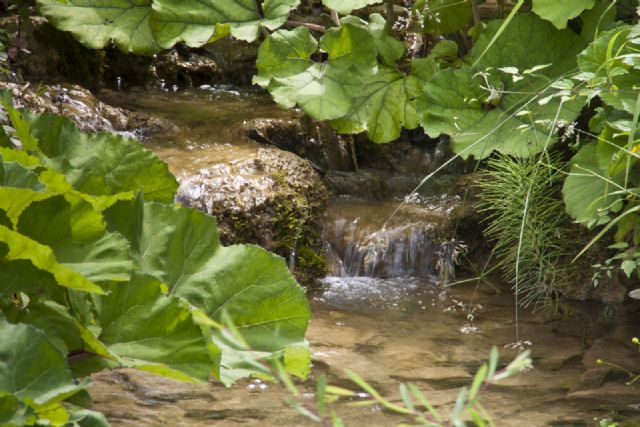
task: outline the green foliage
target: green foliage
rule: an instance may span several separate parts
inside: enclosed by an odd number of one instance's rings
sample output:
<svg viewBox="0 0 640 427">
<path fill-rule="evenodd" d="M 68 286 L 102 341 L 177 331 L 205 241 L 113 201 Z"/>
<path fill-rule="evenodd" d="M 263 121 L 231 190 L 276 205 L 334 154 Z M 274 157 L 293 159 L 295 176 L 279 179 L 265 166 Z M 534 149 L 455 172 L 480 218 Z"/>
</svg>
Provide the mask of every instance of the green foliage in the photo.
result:
<svg viewBox="0 0 640 427">
<path fill-rule="evenodd" d="M 619 150 L 605 142 L 593 142 L 583 146 L 573 158 L 570 173 L 565 181 L 563 190 L 567 213 L 579 222 L 589 226 L 608 221 L 607 213 L 611 211 L 616 212 L 621 209 L 624 195 L 619 193 L 624 181 L 624 170 L 613 171 L 613 176 L 610 172 L 610 166 L 604 159 L 612 158 Z"/>
<path fill-rule="evenodd" d="M 261 12 L 255 0 L 151 0 L 153 9 L 150 20 L 152 32 L 158 44 L 164 48 L 172 47 L 177 42 L 182 41 L 191 46 L 199 46 L 205 44 L 213 37 L 218 37 L 217 32 L 226 31 L 219 26 L 227 27 L 230 34 L 239 39 L 249 41 L 255 40 L 258 36 L 260 28 L 274 30 L 278 28 L 285 22 L 290 11 L 299 5 L 300 0 L 267 0 L 261 3 Z"/>
<path fill-rule="evenodd" d="M 576 67 L 575 56 L 581 48 L 581 42 L 578 36 L 568 30 L 559 31 L 532 14 L 516 16 L 490 49 L 484 53 L 486 47 L 500 27 L 501 21 L 492 21 L 479 37 L 470 54 L 470 60 L 479 59 L 474 66 L 441 70 L 426 86 L 424 92 L 418 102 L 418 111 L 422 118 L 422 125 L 429 136 L 436 137 L 443 133 L 450 135 L 454 151 L 465 157 L 485 158 L 495 150 L 505 154 L 527 157 L 540 152 L 552 140 L 555 124 L 560 120 L 570 122 L 576 118 L 582 105 L 576 100 L 564 102 L 558 99 L 553 99 L 543 105 L 537 105 L 536 101 L 538 97 L 553 93 L 549 85 L 551 81 Z"/>
<path fill-rule="evenodd" d="M 465 28 L 469 22 L 472 16 L 472 0 L 420 0 L 415 3 L 414 9 L 420 11 L 424 19 L 423 23 L 424 31 L 429 34 L 437 34 L 437 35 L 454 33 Z"/>
<path fill-rule="evenodd" d="M 112 40 L 122 51 L 146 54 L 153 54 L 182 40 L 192 46 L 200 46 L 212 39 L 229 33 L 242 40 L 252 41 L 257 38 L 261 27 L 273 30 L 279 27 L 285 22 L 290 11 L 299 5 L 299 0 L 266 0 L 259 9 L 255 0 L 114 0 L 38 0 L 41 12 L 58 28 L 70 32 L 82 43 L 88 47 L 96 49 L 103 48 Z"/>
<path fill-rule="evenodd" d="M 597 97 L 605 103 L 589 124 L 593 137 L 597 132 L 597 140 L 583 144 L 572 160 L 570 172 L 565 181 L 563 191 L 567 212 L 579 222 L 590 228 L 605 225 L 579 255 L 583 253 L 604 235 L 615 227 L 614 244 L 609 248 L 617 250 L 617 254 L 595 266 L 601 270 L 594 277 L 597 284 L 599 273 L 605 271 L 611 276 L 611 266 L 617 264 L 622 272 L 629 278 L 638 270 L 638 246 L 640 242 L 640 218 L 639 214 L 640 174 L 638 167 L 638 149 L 640 142 L 638 135 L 638 125 L 640 118 L 640 97 L 637 86 L 640 76 L 640 62 L 637 57 L 640 41 L 635 34 L 637 28 L 623 25 L 600 34 L 579 56 L 580 73 L 575 78 L 585 86 L 581 91 L 589 99 Z"/>
<path fill-rule="evenodd" d="M 288 109 L 298 105 L 305 111 L 320 120 L 336 119 L 348 114 L 362 79 L 374 74 L 377 66 L 376 56 L 377 50 L 370 33 L 366 27 L 354 21 L 328 31 L 317 44 L 307 28 L 299 28 L 292 31 L 280 30 L 268 39 L 260 48 L 257 64 L 258 72 L 255 82 L 269 89 L 277 103 Z M 328 56 L 328 61 L 319 63 L 309 59 L 320 46 Z M 267 64 L 277 63 L 275 69 Z"/>
<path fill-rule="evenodd" d="M 66 363 L 66 357 L 47 337 L 43 331 L 32 326 L 24 324 L 11 325 L 0 313 L 0 395 L 0 419 L 4 425 L 34 425 L 36 420 L 45 420 L 53 426 L 62 426 L 68 421 L 68 414 L 60 402 L 81 390 L 87 385 L 77 385 Z"/>
<path fill-rule="evenodd" d="M 520 303 L 524 306 L 544 307 L 556 303 L 563 293 L 571 271 L 567 266 L 566 259 L 571 252 L 572 244 L 569 233 L 564 225 L 566 218 L 562 201 L 555 196 L 559 179 L 560 162 L 546 155 L 539 155 L 527 159 L 499 156 L 490 159 L 484 177 L 477 183 L 482 191 L 483 204 L 482 209 L 487 215 L 488 225 L 484 233 L 495 241 L 495 251 L 505 278 L 514 285 L 514 289 L 520 297 Z"/>
<path fill-rule="evenodd" d="M 424 83 L 418 70 L 407 75 L 396 70 L 393 66 L 405 53 L 402 44 L 384 33 L 385 21 L 380 15 L 372 15 L 369 23 L 354 17 L 342 18 L 340 27 L 328 30 L 317 44 L 307 28 L 298 28 L 292 31 L 280 30 L 268 37 L 260 48 L 257 63 L 258 73 L 253 81 L 269 90 L 278 104 L 286 108 L 297 106 L 316 119 L 326 120 L 341 133 L 357 133 L 365 131 L 374 142 L 388 142 L 398 138 L 403 127 L 411 129 L 418 126 L 414 100 L 420 93 Z M 328 61 L 316 62 L 310 58 L 319 51 L 328 54 Z"/>
<path fill-rule="evenodd" d="M 373 386 L 356 373 L 349 370 L 344 371 L 348 378 L 364 392 L 358 393 L 348 389 L 328 385 L 324 376 L 317 382 L 315 408 L 299 399 L 300 393 L 293 383 L 282 369 L 276 368 L 280 381 L 285 384 L 295 399 L 289 399 L 288 404 L 301 415 L 314 422 L 324 425 L 343 426 L 344 424 L 334 410 L 328 413 L 327 408 L 330 404 L 342 398 L 357 399 L 363 395 L 368 396 L 362 400 L 357 400 L 353 405 L 362 406 L 379 405 L 391 413 L 411 419 L 412 425 L 433 427 L 456 426 L 466 426 L 470 417 L 475 426 L 494 426 L 491 416 L 480 401 L 483 390 L 489 386 L 524 371 L 531 363 L 528 351 L 521 352 L 510 364 L 498 371 L 499 354 L 495 347 L 491 350 L 490 361 L 482 365 L 476 373 L 471 385 L 460 390 L 451 413 L 446 415 L 436 409 L 421 390 L 412 384 L 400 383 L 399 392 L 402 399 L 402 403 L 395 403 L 386 398 Z"/>
<path fill-rule="evenodd" d="M 103 0 L 98 2 L 90 0 L 41 0 L 39 2 L 41 12 L 58 28 L 70 32 L 82 43 L 90 48 L 96 49 L 103 48 L 112 40 L 122 51 L 149 54 L 156 52 L 159 47 L 152 33 L 149 18 L 152 12 L 151 0 Z"/>
<path fill-rule="evenodd" d="M 108 134 L 83 135 L 68 120 L 52 115 L 35 116 L 15 109 L 5 95 L 3 102 L 12 126 L 6 139 L 27 150 L 4 146 L 0 151 L 0 279 L 3 284 L 0 295 L 0 420 L 18 424 L 50 419 L 53 425 L 63 425 L 69 418 L 60 402 L 87 385 L 79 386 L 71 374 L 83 376 L 106 367 L 133 367 L 180 380 L 206 383 L 213 375 L 228 385 L 235 379 L 256 372 L 252 367 L 235 370 L 235 350 L 225 347 L 213 326 L 225 316 L 231 318 L 253 349 L 262 352 L 264 359 L 283 357 L 288 346 L 304 346 L 304 334 L 310 315 L 304 291 L 293 279 L 283 259 L 255 246 L 221 246 L 214 218 L 172 202 L 177 183 L 163 162 L 135 141 Z M 82 412 L 71 418 L 72 425 L 104 424 L 98 415 Z M 301 361 L 284 357 L 293 362 L 295 372 L 301 372 Z M 8 416 L 11 411 L 19 415 L 15 419 Z M 20 382 L 12 379 L 19 372 Z"/>
<path fill-rule="evenodd" d="M 353 10 L 363 8 L 363 7 L 376 4 L 381 3 L 386 0 L 323 0 L 322 3 L 327 7 L 336 11 L 341 14 L 346 15 L 351 14 Z"/>
<path fill-rule="evenodd" d="M 553 23 L 554 26 L 559 29 L 563 29 L 567 27 L 567 23 L 569 20 L 578 16 L 585 10 L 593 8 L 597 0 L 575 0 L 568 2 L 560 2 L 553 0 L 533 0 L 533 11 L 542 18 Z"/>
<path fill-rule="evenodd" d="M 624 25 L 602 33 L 577 57 L 581 73 L 578 77 L 586 83 L 586 87 L 591 90 L 586 93 L 591 97 L 599 96 L 608 106 L 631 113 L 635 110 L 637 85 L 640 80 L 640 59 L 637 55 L 637 50 L 640 46 L 640 39 L 634 39 L 631 27 Z"/>
<path fill-rule="evenodd" d="M 345 16 L 332 29 L 310 24 L 313 30 L 325 33 L 318 40 L 304 24 L 292 31 L 280 30 L 267 36 L 260 49 L 257 75 L 254 82 L 269 90 L 278 104 L 286 108 L 299 107 L 317 120 L 327 120 L 341 133 L 365 132 L 374 142 L 389 142 L 397 138 L 403 129 L 414 129 L 421 124 L 429 135 L 452 134 L 455 151 L 465 156 L 485 157 L 495 150 L 518 156 L 537 154 L 555 132 L 554 122 L 569 123 L 576 118 L 584 101 L 573 97 L 551 97 L 550 82 L 575 69 L 577 52 L 584 47 L 580 38 L 566 27 L 567 21 L 580 15 L 583 19 L 583 41 L 612 24 L 612 9 L 605 1 L 583 0 L 571 2 L 533 0 L 533 14 L 515 14 L 523 2 L 519 1 L 507 20 L 490 22 L 483 31 L 478 25 L 473 34 L 480 34 L 466 59 L 472 65 L 451 70 L 445 62 L 437 61 L 435 46 L 430 57 L 414 58 L 423 33 L 440 35 L 463 31 L 469 24 L 473 8 L 472 0 L 420 0 L 397 23 L 392 15 L 394 34 L 380 14 L 372 14 L 367 21 L 348 15 L 355 10 L 378 3 L 383 0 L 323 0 L 323 6 Z M 252 41 L 258 37 L 260 28 L 270 31 L 280 28 L 299 4 L 299 0 L 204 0 L 129 0 L 125 1 L 39 0 L 42 12 L 59 28 L 70 31 L 82 42 L 91 47 L 103 47 L 112 39 L 123 51 L 150 54 L 181 41 L 190 46 L 199 46 L 230 34 L 239 39 Z M 412 49 L 407 56 L 402 42 L 395 37 L 399 34 Z M 635 78 L 618 73 L 611 76 L 621 80 Z M 534 105 L 542 97 L 546 102 Z"/>
</svg>

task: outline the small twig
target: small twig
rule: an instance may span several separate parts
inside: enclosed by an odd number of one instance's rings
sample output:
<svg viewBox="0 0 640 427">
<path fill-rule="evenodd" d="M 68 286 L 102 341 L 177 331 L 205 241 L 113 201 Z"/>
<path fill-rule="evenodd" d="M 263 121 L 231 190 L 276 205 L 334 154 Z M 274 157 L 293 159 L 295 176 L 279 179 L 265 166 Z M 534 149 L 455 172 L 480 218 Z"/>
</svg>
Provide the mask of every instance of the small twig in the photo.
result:
<svg viewBox="0 0 640 427">
<path fill-rule="evenodd" d="M 360 170 L 359 169 L 356 152 L 355 147 L 355 142 L 353 137 L 349 137 L 349 146 L 350 146 L 352 162 L 356 173 Z"/>
<path fill-rule="evenodd" d="M 326 32 L 326 27 L 321 25 L 304 22 L 294 21 L 285 21 L 284 26 L 288 28 L 305 27 L 313 31 L 324 33 Z"/>
</svg>

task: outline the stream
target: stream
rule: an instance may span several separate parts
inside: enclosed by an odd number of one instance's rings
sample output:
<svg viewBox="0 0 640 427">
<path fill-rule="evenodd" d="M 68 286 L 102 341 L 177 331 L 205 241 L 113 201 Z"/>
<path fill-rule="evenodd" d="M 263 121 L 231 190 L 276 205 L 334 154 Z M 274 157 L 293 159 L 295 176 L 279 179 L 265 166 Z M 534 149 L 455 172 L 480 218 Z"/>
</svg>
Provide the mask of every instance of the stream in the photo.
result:
<svg viewBox="0 0 640 427">
<path fill-rule="evenodd" d="M 590 426 L 615 413 L 625 417 L 625 425 L 640 425 L 638 389 L 624 385 L 625 374 L 596 365 L 596 359 L 632 361 L 640 357 L 629 343 L 639 332 L 632 316 L 607 319 L 600 304 L 567 304 L 569 317 L 560 323 L 521 308 L 516 315 L 512 293 L 498 292 L 490 285 L 474 281 L 450 287 L 440 285 L 435 267 L 438 258 L 437 229 L 459 200 L 437 187 L 406 204 L 393 215 L 404 195 L 396 195 L 374 202 L 339 196 L 330 202 L 322 235 L 332 274 L 322 280 L 323 288 L 309 294 L 313 315 L 307 336 L 312 352 L 312 379 L 326 373 L 331 384 L 351 388 L 343 369 L 356 371 L 391 400 L 400 400 L 398 385 L 404 381 L 417 385 L 434 405 L 453 406 L 459 387 L 467 385 L 494 345 L 499 347 L 503 364 L 515 357 L 518 346 L 532 350 L 533 368 L 488 389 L 481 398 L 499 426 Z M 286 405 L 287 392 L 281 387 L 256 379 L 242 381 L 234 387 L 184 384 L 130 369 L 95 374 L 91 391 L 96 410 L 103 412 L 114 426 L 236 426 L 294 426 L 313 425 Z M 196 169 L 211 168 L 232 177 L 234 167 L 251 158 L 263 145 L 248 139 L 237 130 L 247 121 L 256 118 L 299 119 L 300 113 L 280 110 L 260 92 L 211 87 L 207 90 L 119 92 L 104 92 L 100 97 L 108 103 L 167 118 L 177 125 L 179 131 L 151 136 L 142 142 L 168 163 L 173 173 L 183 178 Z M 355 407 L 343 402 L 334 407 L 347 426 L 391 426 L 407 420 L 382 410 L 379 406 Z M 313 380 L 301 384 L 305 399 L 313 400 Z M 507 290 L 503 284 L 492 282 L 499 289 Z M 600 338 L 606 333 L 616 338 Z"/>
</svg>

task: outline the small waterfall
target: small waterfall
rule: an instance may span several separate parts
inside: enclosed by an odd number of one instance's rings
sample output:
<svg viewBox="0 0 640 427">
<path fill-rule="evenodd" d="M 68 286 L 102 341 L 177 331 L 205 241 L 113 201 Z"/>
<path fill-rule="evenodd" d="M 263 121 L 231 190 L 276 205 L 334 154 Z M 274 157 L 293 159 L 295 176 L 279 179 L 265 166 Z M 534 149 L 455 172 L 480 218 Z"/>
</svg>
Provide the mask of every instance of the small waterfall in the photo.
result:
<svg viewBox="0 0 640 427">
<path fill-rule="evenodd" d="M 444 220 L 444 216 L 422 206 L 410 205 L 399 214 L 396 220 L 389 223 L 385 229 L 381 226 L 398 202 L 382 202 L 374 203 L 337 201 L 333 206 L 326 218 L 323 234 L 325 249 L 333 275 L 347 277 L 371 277 L 383 278 L 406 277 L 431 278 L 437 275 L 438 260 L 440 249 L 438 231 Z"/>
</svg>

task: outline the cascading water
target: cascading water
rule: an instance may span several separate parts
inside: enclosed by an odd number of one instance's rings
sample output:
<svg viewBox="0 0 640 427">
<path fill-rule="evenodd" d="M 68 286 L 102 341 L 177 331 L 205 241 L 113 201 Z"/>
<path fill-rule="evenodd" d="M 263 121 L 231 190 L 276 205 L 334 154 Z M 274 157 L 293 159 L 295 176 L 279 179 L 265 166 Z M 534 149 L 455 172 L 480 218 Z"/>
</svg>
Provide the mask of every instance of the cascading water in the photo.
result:
<svg viewBox="0 0 640 427">
<path fill-rule="evenodd" d="M 387 223 L 388 218 L 401 201 L 392 200 L 384 202 L 364 202 L 347 199 L 338 199 L 330 206 L 326 219 L 323 235 L 325 250 L 333 275 L 344 277 L 370 277 L 386 278 L 405 277 L 432 278 L 437 274 L 438 256 L 440 245 L 439 231 L 446 220 L 446 216 L 455 201 L 455 198 L 441 198 L 439 205 L 431 198 L 404 205 Z"/>
<path fill-rule="evenodd" d="M 330 275 L 322 280 L 324 288 L 317 299 L 337 309 L 365 311 L 414 307 L 424 310 L 446 296 L 446 292 L 440 287 L 441 279 L 448 279 L 452 271 L 450 259 L 444 260 L 443 239 L 450 238 L 443 231 L 447 226 L 451 211 L 460 201 L 459 197 L 450 195 L 442 188 L 433 188 L 425 194 L 413 193 L 409 198 L 392 198 L 382 201 L 369 202 L 347 197 L 334 198 L 327 211 L 323 232 L 324 249 L 329 263 Z"/>
</svg>

